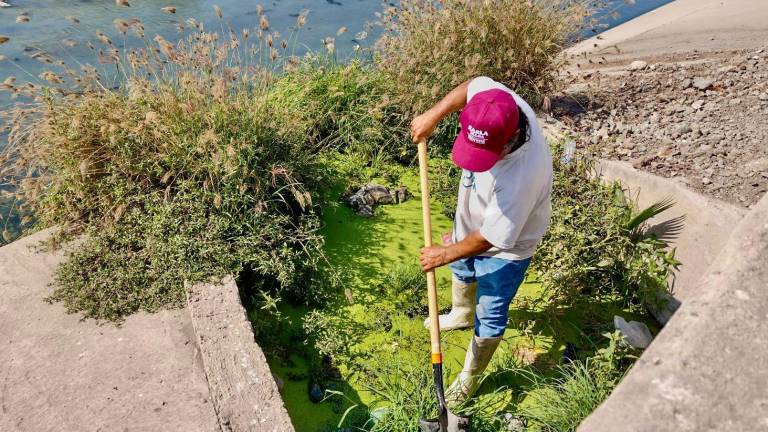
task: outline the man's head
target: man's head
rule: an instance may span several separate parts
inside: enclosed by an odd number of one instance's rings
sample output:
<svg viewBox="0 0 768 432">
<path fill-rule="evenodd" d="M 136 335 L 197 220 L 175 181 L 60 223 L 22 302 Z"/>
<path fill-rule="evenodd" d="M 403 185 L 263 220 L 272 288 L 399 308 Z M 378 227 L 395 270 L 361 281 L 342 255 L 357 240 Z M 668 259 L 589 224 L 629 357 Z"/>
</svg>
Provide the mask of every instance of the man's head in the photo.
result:
<svg viewBox="0 0 768 432">
<path fill-rule="evenodd" d="M 452 154 L 453 161 L 460 167 L 475 172 L 482 172 L 490 169 L 503 157 L 506 145 L 515 135 L 518 129 L 519 115 L 518 107 L 512 95 L 504 90 L 492 89 L 475 94 L 468 102 L 460 115 L 461 130 L 454 143 Z"/>
</svg>

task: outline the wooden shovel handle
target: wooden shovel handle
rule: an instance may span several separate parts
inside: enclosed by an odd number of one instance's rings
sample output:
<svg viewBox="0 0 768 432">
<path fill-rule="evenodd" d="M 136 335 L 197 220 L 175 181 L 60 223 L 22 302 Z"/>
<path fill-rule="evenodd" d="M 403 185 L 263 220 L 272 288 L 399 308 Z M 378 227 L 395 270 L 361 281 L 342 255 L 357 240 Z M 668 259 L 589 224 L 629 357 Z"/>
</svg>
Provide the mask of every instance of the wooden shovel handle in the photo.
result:
<svg viewBox="0 0 768 432">
<path fill-rule="evenodd" d="M 427 144 L 425 140 L 418 143 L 418 151 L 421 195 L 422 203 L 422 210 L 424 241 L 425 247 L 432 247 L 432 233 L 430 203 L 428 172 L 428 167 Z M 432 359 L 432 363 L 442 363 L 442 358 L 440 342 L 440 331 L 439 322 L 435 271 L 431 270 L 427 272 L 428 301 L 430 324 L 430 332 Z"/>
</svg>

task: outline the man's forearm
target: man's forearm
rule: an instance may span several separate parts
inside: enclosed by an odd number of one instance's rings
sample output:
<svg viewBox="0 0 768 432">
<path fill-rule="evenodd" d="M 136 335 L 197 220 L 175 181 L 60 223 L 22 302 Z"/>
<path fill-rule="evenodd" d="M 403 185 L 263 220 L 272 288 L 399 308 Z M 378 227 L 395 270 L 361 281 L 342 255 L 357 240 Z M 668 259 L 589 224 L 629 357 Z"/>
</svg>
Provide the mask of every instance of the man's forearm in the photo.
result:
<svg viewBox="0 0 768 432">
<path fill-rule="evenodd" d="M 438 122 L 451 113 L 461 110 L 466 105 L 468 86 L 471 80 L 467 80 L 452 90 L 440 101 L 426 112 L 435 120 L 436 124 Z"/>
<path fill-rule="evenodd" d="M 470 233 L 466 238 L 459 242 L 451 245 L 447 247 L 445 259 L 446 264 L 461 259 L 478 255 L 488 250 L 493 246 L 480 234 L 479 229 Z"/>
</svg>

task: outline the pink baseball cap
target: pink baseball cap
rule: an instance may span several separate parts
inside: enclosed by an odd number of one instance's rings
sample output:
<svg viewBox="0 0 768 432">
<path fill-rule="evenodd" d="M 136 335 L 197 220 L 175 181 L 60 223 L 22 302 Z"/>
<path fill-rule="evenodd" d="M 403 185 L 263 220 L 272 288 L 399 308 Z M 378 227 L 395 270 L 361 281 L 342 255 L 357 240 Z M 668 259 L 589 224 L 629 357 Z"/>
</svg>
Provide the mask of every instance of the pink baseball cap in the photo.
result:
<svg viewBox="0 0 768 432">
<path fill-rule="evenodd" d="M 477 93 L 470 99 L 461 113 L 459 118 L 461 129 L 454 143 L 452 151 L 452 159 L 457 166 L 475 172 L 489 171 L 500 158 L 505 146 L 517 131 L 519 118 L 518 107 L 512 95 L 504 90 L 492 89 Z"/>
</svg>

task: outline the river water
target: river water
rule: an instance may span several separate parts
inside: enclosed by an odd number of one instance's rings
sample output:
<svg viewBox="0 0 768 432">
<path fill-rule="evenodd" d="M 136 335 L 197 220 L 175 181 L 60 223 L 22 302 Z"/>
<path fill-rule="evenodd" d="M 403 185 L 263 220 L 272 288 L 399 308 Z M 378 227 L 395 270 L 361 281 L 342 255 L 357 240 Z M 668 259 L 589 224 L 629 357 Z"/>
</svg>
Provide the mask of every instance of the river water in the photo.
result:
<svg viewBox="0 0 768 432">
<path fill-rule="evenodd" d="M 71 64 L 95 62 L 94 54 L 85 46 L 85 42 L 95 40 L 95 31 L 100 30 L 115 36 L 113 20 L 119 18 L 126 20 L 137 18 L 143 22 L 148 36 L 159 34 L 172 41 L 180 36 L 175 27 L 190 17 L 201 20 L 209 30 L 221 29 L 222 22 L 216 18 L 213 5 L 218 5 L 223 12 L 224 20 L 236 30 L 258 26 L 257 2 L 237 0 L 186 0 L 182 2 L 163 0 L 130 0 L 130 7 L 117 7 L 112 0 L 6 0 L 12 7 L 0 8 L 0 35 L 8 36 L 10 41 L 0 46 L 0 54 L 7 58 L 0 62 L 0 81 L 11 75 L 17 76 L 20 81 L 38 81 L 37 75 L 47 66 L 29 57 L 31 53 L 41 50 L 51 54 L 53 58 L 62 59 Z M 300 11 L 308 11 L 307 25 L 297 33 L 296 49 L 300 52 L 309 49 L 315 50 L 322 47 L 322 38 L 335 35 L 342 26 L 349 30 L 336 38 L 336 46 L 341 56 L 349 54 L 354 43 L 364 44 L 375 39 L 375 27 L 366 41 L 354 40 L 366 24 L 376 21 L 375 13 L 382 9 L 382 0 L 276 0 L 263 3 L 265 13 L 270 20 L 271 28 L 281 31 L 284 36 L 290 34 Z M 584 30 L 584 38 L 669 2 L 669 0 L 594 0 L 603 4 L 594 15 L 595 30 Z M 0 96 L 0 110 L 10 103 L 7 93 L 3 92 Z M 23 13 L 28 13 L 29 22 L 17 23 L 16 18 Z M 161 8 L 176 5 L 176 14 L 164 13 Z M 81 22 L 75 25 L 64 17 L 75 16 Z M 137 43 L 136 39 L 128 37 L 127 44 Z M 121 38 L 113 37 L 117 45 L 121 46 Z"/>
</svg>

